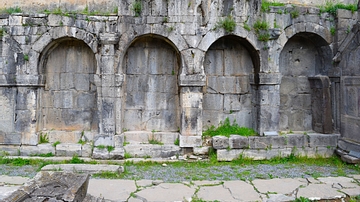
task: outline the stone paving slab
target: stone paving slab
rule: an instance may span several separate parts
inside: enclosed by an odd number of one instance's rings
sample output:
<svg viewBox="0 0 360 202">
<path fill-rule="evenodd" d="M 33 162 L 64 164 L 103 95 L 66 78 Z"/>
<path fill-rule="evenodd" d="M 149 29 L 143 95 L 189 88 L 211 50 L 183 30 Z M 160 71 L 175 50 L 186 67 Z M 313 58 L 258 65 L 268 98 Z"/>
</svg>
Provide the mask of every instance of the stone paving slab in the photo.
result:
<svg viewBox="0 0 360 202">
<path fill-rule="evenodd" d="M 241 201 L 261 201 L 260 194 L 256 191 L 252 185 L 243 181 L 228 181 L 224 182 L 223 186 L 229 190 L 232 195 L 234 199 Z"/>
<path fill-rule="evenodd" d="M 88 187 L 88 191 L 87 193 L 96 197 L 103 197 L 110 200 L 117 201 L 125 201 L 130 197 L 131 193 L 135 192 L 137 189 L 136 185 L 134 180 L 119 180 L 99 179 L 90 179 Z"/>
<path fill-rule="evenodd" d="M 94 164 L 96 165 L 88 164 L 49 164 L 51 165 L 47 165 L 40 170 L 43 171 L 56 171 L 75 172 L 87 173 L 91 174 L 104 172 L 106 171 L 111 172 L 122 173 L 124 170 L 123 166 L 114 165 L 100 164 Z"/>
<path fill-rule="evenodd" d="M 29 181 L 30 178 L 17 176 L 11 176 L 1 175 L 0 178 L 0 184 L 14 185 L 21 185 L 28 181 Z"/>
<path fill-rule="evenodd" d="M 227 189 L 222 185 L 218 185 L 216 186 L 204 186 L 200 188 L 197 194 L 197 197 L 200 199 L 207 201 L 213 201 L 215 200 L 224 202 L 227 201 L 236 201 L 236 200 L 232 195 L 229 189 Z"/>
<path fill-rule="evenodd" d="M 297 195 L 297 197 L 303 197 L 308 198 L 311 200 L 321 200 L 321 199 L 325 200 L 336 199 L 344 198 L 347 196 L 344 194 L 339 192 L 338 189 L 332 187 L 332 185 L 328 184 L 309 184 L 309 185 L 303 188 L 299 188 Z"/>
<path fill-rule="evenodd" d="M 260 193 L 264 193 L 285 194 L 290 194 L 294 193 L 295 190 L 301 186 L 305 186 L 308 184 L 304 182 L 302 182 L 298 179 L 294 179 L 286 178 L 285 179 L 275 178 L 276 179 L 265 180 L 259 179 L 252 181 L 253 184 L 257 189 Z"/>
<path fill-rule="evenodd" d="M 190 201 L 196 189 L 191 187 L 189 187 L 183 184 L 175 183 L 163 183 L 157 186 L 149 187 L 134 194 L 140 198 L 145 199 L 148 201 L 181 201 L 185 200 Z"/>
</svg>

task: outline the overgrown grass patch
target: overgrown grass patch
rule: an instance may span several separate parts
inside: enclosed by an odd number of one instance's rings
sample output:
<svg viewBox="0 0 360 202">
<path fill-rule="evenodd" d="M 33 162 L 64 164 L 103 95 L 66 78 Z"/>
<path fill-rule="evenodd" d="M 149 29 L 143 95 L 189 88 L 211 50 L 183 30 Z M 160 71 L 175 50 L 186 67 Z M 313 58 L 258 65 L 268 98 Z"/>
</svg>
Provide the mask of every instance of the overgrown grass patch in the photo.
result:
<svg viewBox="0 0 360 202">
<path fill-rule="evenodd" d="M 320 6 L 320 13 L 328 12 L 334 16 L 338 15 L 337 14 L 337 10 L 340 9 L 350 10 L 353 13 L 357 11 L 358 10 L 357 3 L 351 4 L 335 3 L 332 1 L 326 1 L 325 5 Z"/>
<path fill-rule="evenodd" d="M 280 6 L 285 6 L 285 4 L 283 3 L 278 2 L 274 1 L 270 1 L 264 0 L 266 1 L 262 1 L 261 4 L 261 11 L 264 12 L 269 12 L 270 10 L 270 6 L 275 6 L 273 7 Z"/>
<path fill-rule="evenodd" d="M 216 28 L 222 28 L 227 32 L 233 32 L 235 30 L 236 24 L 236 23 L 232 16 L 228 16 L 226 17 L 222 20 L 218 22 L 217 23 Z"/>
<path fill-rule="evenodd" d="M 244 136 L 255 136 L 257 135 L 255 131 L 252 129 L 245 127 L 241 127 L 234 121 L 231 125 L 229 118 L 226 118 L 224 122 L 220 122 L 218 127 L 212 126 L 205 131 L 203 132 L 203 136 L 207 136 L 211 137 L 219 135 L 229 137 L 233 134 Z"/>
</svg>

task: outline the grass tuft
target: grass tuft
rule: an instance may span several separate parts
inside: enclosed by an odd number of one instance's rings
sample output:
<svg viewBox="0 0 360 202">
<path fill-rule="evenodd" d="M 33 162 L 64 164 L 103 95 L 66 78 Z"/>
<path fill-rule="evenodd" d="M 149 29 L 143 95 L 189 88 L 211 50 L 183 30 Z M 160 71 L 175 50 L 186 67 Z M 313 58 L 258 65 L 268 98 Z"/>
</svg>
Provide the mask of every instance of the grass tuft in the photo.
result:
<svg viewBox="0 0 360 202">
<path fill-rule="evenodd" d="M 326 12 L 331 14 L 336 17 L 337 15 L 337 10 L 340 9 L 350 10 L 353 13 L 357 11 L 358 9 L 358 7 L 356 3 L 352 4 L 335 3 L 331 1 L 326 1 L 325 5 L 321 6 L 320 7 L 320 13 L 322 13 Z"/>
<path fill-rule="evenodd" d="M 46 133 L 44 134 L 40 133 L 39 140 L 39 144 L 49 143 L 49 138 L 47 134 Z"/>
<path fill-rule="evenodd" d="M 245 127 L 241 127 L 234 121 L 231 125 L 229 118 L 226 118 L 224 122 L 220 122 L 219 126 L 216 128 L 215 126 L 211 126 L 210 128 L 203 132 L 203 136 L 207 136 L 211 137 L 219 135 L 229 137 L 233 134 L 237 135 L 246 136 L 255 136 L 257 135 L 255 131 L 252 129 Z"/>
<path fill-rule="evenodd" d="M 274 1 L 271 2 L 271 1 L 264 0 L 266 1 L 262 1 L 261 4 L 261 11 L 264 12 L 269 12 L 270 10 L 270 6 L 283 6 L 286 4 Z"/>
<path fill-rule="evenodd" d="M 142 5 L 140 0 L 136 0 L 133 4 L 132 7 L 133 12 L 134 10 L 135 16 L 135 17 L 139 17 L 141 14 L 142 9 Z"/>
<path fill-rule="evenodd" d="M 235 30 L 236 24 L 236 23 L 232 16 L 227 16 L 226 18 L 222 20 L 217 23 L 216 28 L 222 28 L 227 32 L 233 32 Z"/>
</svg>

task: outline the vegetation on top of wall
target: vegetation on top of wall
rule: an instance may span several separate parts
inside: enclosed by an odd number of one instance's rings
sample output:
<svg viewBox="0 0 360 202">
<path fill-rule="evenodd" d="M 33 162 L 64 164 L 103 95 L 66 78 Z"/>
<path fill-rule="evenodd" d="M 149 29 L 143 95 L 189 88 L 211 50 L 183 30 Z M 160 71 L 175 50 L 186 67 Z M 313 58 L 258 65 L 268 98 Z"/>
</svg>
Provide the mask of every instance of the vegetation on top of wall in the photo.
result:
<svg viewBox="0 0 360 202">
<path fill-rule="evenodd" d="M 8 8 L 0 9 L 0 14 L 3 14 L 8 13 L 6 14 L 20 13 L 22 12 L 21 8 L 17 7 L 12 7 Z"/>
<path fill-rule="evenodd" d="M 140 0 L 137 0 L 133 3 L 132 8 L 132 9 L 135 13 L 135 17 L 139 17 L 141 14 L 142 9 L 142 5 Z"/>
<path fill-rule="evenodd" d="M 215 29 L 219 28 L 223 28 L 226 32 L 233 32 L 235 30 L 236 24 L 236 23 L 232 16 L 228 15 L 230 16 L 228 16 L 222 20 L 216 23 L 218 24 L 216 25 Z"/>
<path fill-rule="evenodd" d="M 211 137 L 219 135 L 229 137 L 233 134 L 235 135 L 248 136 L 256 136 L 257 134 L 254 130 L 246 127 L 241 127 L 236 123 L 236 119 L 231 125 L 229 118 L 226 118 L 224 122 L 220 122 L 218 127 L 213 126 L 213 125 L 205 131 L 203 132 L 203 136 L 206 137 Z"/>
<path fill-rule="evenodd" d="M 352 11 L 352 13 L 353 13 L 358 10 L 357 3 L 351 4 L 335 3 L 331 1 L 327 1 L 325 5 L 321 6 L 320 7 L 320 13 L 328 12 L 334 16 L 338 15 L 337 14 L 337 10 L 339 9 L 343 9 Z"/>
<path fill-rule="evenodd" d="M 55 9 L 51 10 L 44 10 L 44 13 L 47 14 L 63 15 L 64 16 L 75 17 L 75 14 L 92 15 L 103 15 L 108 16 L 111 14 L 117 14 L 118 12 L 118 7 L 115 7 L 112 12 L 106 11 L 107 12 L 103 12 L 95 10 L 89 10 L 88 6 L 87 6 L 81 11 L 65 11 L 63 10 L 59 7 Z"/>
<path fill-rule="evenodd" d="M 283 6 L 286 4 L 274 1 L 270 1 L 264 0 L 263 2 L 262 0 L 261 7 L 261 11 L 265 12 L 269 12 L 270 10 L 270 6 Z"/>
</svg>

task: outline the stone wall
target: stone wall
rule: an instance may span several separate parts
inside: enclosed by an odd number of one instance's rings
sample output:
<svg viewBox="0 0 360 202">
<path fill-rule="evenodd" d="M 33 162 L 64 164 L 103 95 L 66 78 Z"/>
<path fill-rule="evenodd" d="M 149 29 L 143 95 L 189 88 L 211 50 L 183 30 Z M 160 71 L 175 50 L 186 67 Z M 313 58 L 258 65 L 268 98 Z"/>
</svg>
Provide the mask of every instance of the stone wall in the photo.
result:
<svg viewBox="0 0 360 202">
<path fill-rule="evenodd" d="M 352 132 L 358 125 L 358 95 L 356 80 L 359 75 L 356 67 L 358 43 L 348 38 L 357 36 L 358 13 L 342 10 L 335 16 L 320 12 L 319 8 L 296 6 L 271 7 L 269 12 L 260 12 L 260 1 L 217 0 L 163 0 L 141 1 L 141 11 L 135 12 L 136 0 L 116 1 L 114 12 L 102 12 L 98 14 L 86 12 L 56 14 L 59 10 L 49 13 L 0 15 L 1 36 L 0 45 L 0 104 L 1 108 L 0 143 L 21 146 L 38 144 L 40 135 L 48 134 L 50 142 L 76 143 L 80 140 L 93 141 L 95 145 L 105 145 L 121 147 L 125 131 L 165 132 L 169 134 L 180 133 L 179 140 L 181 148 L 202 146 L 202 130 L 216 124 L 228 117 L 242 126 L 252 127 L 261 135 L 268 131 L 316 131 L 322 133 L 340 131 L 342 136 L 359 141 L 358 136 Z M 234 30 L 224 29 L 220 23 L 229 18 L 236 23 Z M 255 31 L 255 21 L 264 21 L 270 28 L 259 32 Z M 310 85 L 314 78 L 320 78 L 332 85 Z M 259 40 L 261 34 L 269 34 L 269 40 Z M 336 53 L 342 54 L 345 50 L 350 52 L 336 57 L 334 64 L 332 59 Z M 318 115 L 322 108 L 326 109 L 326 113 Z M 67 11 L 80 9 L 68 7 Z M 325 96 L 315 96 L 320 92 Z M 294 11 L 300 15 L 294 16 Z"/>
</svg>

